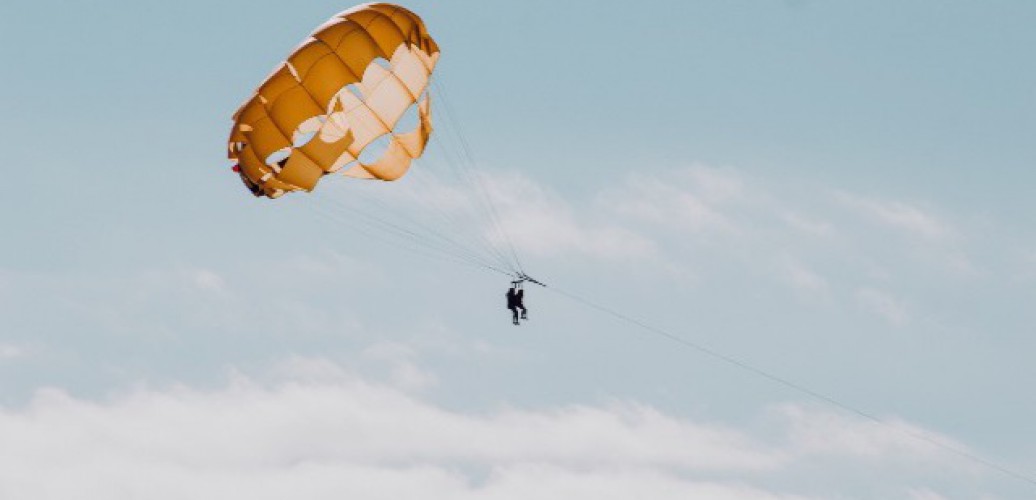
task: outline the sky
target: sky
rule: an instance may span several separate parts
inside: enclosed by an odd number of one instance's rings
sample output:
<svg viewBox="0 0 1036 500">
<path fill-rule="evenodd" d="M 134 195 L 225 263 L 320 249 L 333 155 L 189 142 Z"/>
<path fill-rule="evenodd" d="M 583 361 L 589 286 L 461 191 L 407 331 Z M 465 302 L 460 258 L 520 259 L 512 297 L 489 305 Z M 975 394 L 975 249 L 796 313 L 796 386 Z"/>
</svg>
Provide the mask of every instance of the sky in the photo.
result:
<svg viewBox="0 0 1036 500">
<path fill-rule="evenodd" d="M 1036 68 L 1032 63 L 1036 4 L 1029 2 L 774 0 L 599 2 L 416 1 L 405 4 L 423 18 L 444 53 L 434 78 L 445 87 L 453 121 L 432 100 L 438 140 L 461 133 L 527 272 L 550 286 L 528 289 L 529 322 L 515 328 L 503 303 L 507 277 L 433 259 L 323 212 L 362 188 L 346 179 L 326 179 L 314 195 L 294 194 L 275 201 L 253 198 L 229 170 L 225 143 L 234 110 L 311 29 L 350 5 L 330 1 L 106 1 L 0 4 L 0 131 L 8 186 L 0 206 L 0 499 L 105 498 L 439 498 L 472 500 L 533 498 L 896 499 L 1028 499 L 1036 492 L 1036 400 L 1032 396 L 1036 277 L 1036 119 Z M 566 292 L 875 416 L 880 424 L 584 305 Z M 399 213 L 421 211 L 421 196 L 464 194 L 462 184 L 424 190 L 409 181 L 418 198 L 392 199 Z M 431 155 L 413 168 L 427 183 L 445 165 Z M 485 220 L 473 217 L 456 230 L 479 236 Z"/>
</svg>

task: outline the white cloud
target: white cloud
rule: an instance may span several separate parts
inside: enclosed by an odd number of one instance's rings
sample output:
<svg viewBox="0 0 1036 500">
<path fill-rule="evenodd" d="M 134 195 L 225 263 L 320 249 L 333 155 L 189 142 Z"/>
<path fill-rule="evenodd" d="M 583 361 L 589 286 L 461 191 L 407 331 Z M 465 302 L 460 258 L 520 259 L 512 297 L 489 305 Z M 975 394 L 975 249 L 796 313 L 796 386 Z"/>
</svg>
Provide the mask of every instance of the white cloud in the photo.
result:
<svg viewBox="0 0 1036 500">
<path fill-rule="evenodd" d="M 786 405 L 775 409 L 790 425 L 789 436 L 798 452 L 803 455 L 852 456 L 873 459 L 900 460 L 892 457 L 910 457 L 910 461 L 922 458 L 936 462 L 944 451 L 930 444 L 927 440 L 941 443 L 949 447 L 964 450 L 966 446 L 921 428 L 896 419 L 890 419 L 879 422 L 871 420 L 861 420 L 847 424 L 846 418 L 838 414 L 819 411 L 810 411 L 797 405 Z"/>
<path fill-rule="evenodd" d="M 1015 261 L 1021 260 L 1018 266 L 1018 270 L 1016 278 L 1030 278 L 1036 276 L 1036 251 L 1025 251 L 1021 253 L 1020 257 L 1016 256 Z"/>
<path fill-rule="evenodd" d="M 828 291 L 828 284 L 825 278 L 796 260 L 789 258 L 784 261 L 783 266 L 789 284 L 797 290 L 809 293 L 823 293 Z"/>
<path fill-rule="evenodd" d="M 830 222 L 802 214 L 790 209 L 788 209 L 781 214 L 782 220 L 790 226 L 802 232 L 815 236 L 824 237 L 829 235 L 833 232 L 833 228 Z"/>
<path fill-rule="evenodd" d="M 674 176 L 664 178 L 648 175 L 631 176 L 622 187 L 604 193 L 599 200 L 617 214 L 650 223 L 656 226 L 697 234 L 704 233 L 736 234 L 742 230 L 726 211 L 729 205 L 744 201 L 746 194 L 743 180 L 734 173 L 698 165 L 678 171 Z"/>
<path fill-rule="evenodd" d="M 714 203 L 725 202 L 744 198 L 746 194 L 746 184 L 741 174 L 729 169 L 716 168 L 698 164 L 688 168 L 681 174 L 689 179 L 695 190 L 702 198 Z"/>
<path fill-rule="evenodd" d="M 397 342 L 380 342 L 362 350 L 361 356 L 371 360 L 388 364 L 391 372 L 390 379 L 394 385 L 407 390 L 416 390 L 428 388 L 436 384 L 437 380 L 434 374 L 420 368 L 415 361 L 418 356 L 418 352 L 413 346 Z"/>
<path fill-rule="evenodd" d="M 0 361 L 5 360 L 13 359 L 21 357 L 25 355 L 25 351 L 22 347 L 12 344 L 0 343 Z"/>
<path fill-rule="evenodd" d="M 925 488 L 921 489 L 911 490 L 909 500 L 946 500 L 948 498 L 931 490 Z"/>
<path fill-rule="evenodd" d="M 899 201 L 874 199 L 842 192 L 838 192 L 835 198 L 872 220 L 884 225 L 904 231 L 912 235 L 935 240 L 953 236 L 956 232 L 951 225 L 934 215 L 914 205 Z"/>
<path fill-rule="evenodd" d="M 197 269 L 192 272 L 193 281 L 198 288 L 203 290 L 215 292 L 223 292 L 225 289 L 225 280 L 218 274 L 212 271 L 204 269 Z"/>
<path fill-rule="evenodd" d="M 904 326 L 910 321 L 910 315 L 906 307 L 903 303 L 887 293 L 879 290 L 868 288 L 862 288 L 856 291 L 857 303 L 866 311 L 876 314 L 895 326 Z"/>
<path fill-rule="evenodd" d="M 511 174 L 486 178 L 488 188 L 499 203 L 503 225 L 516 245 L 523 250 L 539 255 L 576 254 L 602 259 L 649 258 L 655 256 L 654 242 L 635 231 L 616 223 L 592 209 L 580 214 L 575 211 L 572 205 L 525 177 Z"/>
<path fill-rule="evenodd" d="M 824 474 L 808 461 L 816 455 L 869 461 L 869 468 L 888 460 L 900 464 L 925 460 L 952 474 L 954 464 L 904 437 L 897 430 L 806 407 L 786 406 L 775 409 L 778 437 L 674 416 L 631 401 L 600 406 L 573 405 L 535 410 L 509 408 L 476 412 L 447 409 L 396 388 L 364 380 L 328 361 L 296 358 L 282 367 L 280 379 L 267 385 L 237 374 L 226 388 L 205 391 L 178 386 L 160 390 L 141 387 L 99 403 L 78 399 L 56 389 L 40 390 L 26 408 L 0 411 L 0 497 L 42 500 L 63 498 L 148 499 L 199 498 L 306 499 L 339 498 L 551 499 L 702 498 L 738 500 L 756 499 L 855 498 L 849 493 L 800 493 L 795 486 L 773 484 L 772 477 Z M 904 486 L 899 498 L 913 494 Z"/>
<path fill-rule="evenodd" d="M 588 471 L 568 469 L 549 465 L 530 465 L 522 464 L 495 472 L 490 478 L 485 490 L 474 492 L 461 498 L 512 499 L 549 499 L 566 500 L 579 499 L 626 500 L 635 498 L 670 499 L 753 500 L 804 500 L 808 497 L 802 495 L 773 493 L 734 482 L 697 481 L 687 480 L 660 471 L 639 469 L 593 470 Z"/>
</svg>

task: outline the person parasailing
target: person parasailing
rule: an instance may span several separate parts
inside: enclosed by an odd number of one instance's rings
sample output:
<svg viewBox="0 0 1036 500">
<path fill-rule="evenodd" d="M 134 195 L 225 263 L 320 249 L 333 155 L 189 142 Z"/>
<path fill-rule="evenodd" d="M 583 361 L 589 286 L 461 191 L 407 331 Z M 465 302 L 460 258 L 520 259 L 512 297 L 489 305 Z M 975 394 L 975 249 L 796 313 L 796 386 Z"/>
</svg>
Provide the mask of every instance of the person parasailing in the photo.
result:
<svg viewBox="0 0 1036 500">
<path fill-rule="evenodd" d="M 527 311 L 523 304 L 523 291 L 521 287 L 522 280 L 512 282 L 511 286 L 505 295 L 507 300 L 507 307 L 512 313 L 512 322 L 515 326 L 520 324 L 519 319 L 527 319 Z M 521 315 L 519 315 L 519 308 L 521 311 Z"/>
<path fill-rule="evenodd" d="M 524 295 L 523 285 L 526 281 L 537 284 L 541 286 L 545 286 L 540 282 L 524 274 L 519 274 L 517 280 L 511 282 L 511 287 L 506 294 L 507 302 L 507 307 L 512 313 L 512 321 L 514 325 L 519 325 L 521 320 L 528 320 L 527 309 L 524 305 L 523 301 Z"/>
</svg>

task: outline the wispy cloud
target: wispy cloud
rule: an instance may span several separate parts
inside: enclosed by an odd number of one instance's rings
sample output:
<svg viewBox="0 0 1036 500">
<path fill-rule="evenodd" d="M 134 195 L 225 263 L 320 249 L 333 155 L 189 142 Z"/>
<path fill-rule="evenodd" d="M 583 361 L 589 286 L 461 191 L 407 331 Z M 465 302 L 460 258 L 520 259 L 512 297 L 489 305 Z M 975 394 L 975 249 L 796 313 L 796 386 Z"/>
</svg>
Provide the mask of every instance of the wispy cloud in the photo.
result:
<svg viewBox="0 0 1036 500">
<path fill-rule="evenodd" d="M 907 308 L 903 303 L 884 291 L 868 288 L 861 288 L 856 293 L 856 298 L 859 305 L 865 310 L 879 316 L 895 326 L 904 326 L 909 322 L 910 318 Z"/>
<path fill-rule="evenodd" d="M 18 358 L 24 356 L 26 353 L 25 349 L 17 345 L 12 344 L 0 343 L 0 361 Z"/>
<path fill-rule="evenodd" d="M 513 174 L 486 178 L 489 188 L 499 203 L 504 226 L 519 248 L 540 255 L 584 255 L 605 260 L 655 257 L 654 243 L 639 232 L 615 223 L 606 215 L 592 208 L 588 210 L 578 210 L 582 207 L 564 201 L 556 194 L 535 183 L 531 179 Z"/>
<path fill-rule="evenodd" d="M 926 488 L 920 488 L 909 491 L 909 500 L 947 500 L 947 497 Z"/>
<path fill-rule="evenodd" d="M 673 230 L 685 231 L 697 234 L 712 232 L 734 234 L 741 230 L 726 210 L 732 205 L 744 200 L 746 196 L 744 182 L 739 176 L 732 172 L 698 165 L 677 171 L 672 177 L 659 177 L 648 174 L 632 176 L 620 187 L 608 191 L 599 197 L 615 213 Z"/>
<path fill-rule="evenodd" d="M 787 280 L 795 290 L 811 293 L 825 293 L 829 291 L 827 279 L 822 276 L 795 259 L 788 258 L 784 260 L 783 265 Z"/>
<path fill-rule="evenodd" d="M 789 226 L 801 232 L 818 237 L 825 237 L 831 235 L 833 231 L 833 226 L 831 222 L 817 217 L 804 214 L 791 209 L 787 209 L 781 215 L 781 219 Z"/>
<path fill-rule="evenodd" d="M 882 225 L 902 231 L 910 235 L 934 240 L 950 237 L 956 234 L 956 230 L 947 222 L 933 214 L 915 205 L 900 201 L 875 199 L 843 192 L 838 192 L 835 197 L 841 202 L 871 220 Z"/>
<path fill-rule="evenodd" d="M 900 420 L 890 419 L 880 423 L 873 421 L 847 421 L 845 417 L 834 413 L 806 409 L 796 405 L 786 405 L 773 409 L 790 423 L 789 437 L 799 453 L 804 455 L 841 456 L 852 456 L 873 459 L 899 460 L 890 457 L 911 457 L 915 460 L 921 458 L 935 462 L 940 460 L 939 456 L 946 452 L 921 439 L 912 438 L 916 436 L 962 450 L 967 446 L 938 434 Z"/>
<path fill-rule="evenodd" d="M 361 352 L 361 356 L 367 359 L 388 364 L 391 373 L 390 379 L 394 385 L 407 390 L 420 390 L 434 385 L 438 381 L 433 373 L 422 369 L 415 362 L 420 353 L 411 345 L 399 342 L 393 342 L 383 341 L 367 347 Z"/>
</svg>

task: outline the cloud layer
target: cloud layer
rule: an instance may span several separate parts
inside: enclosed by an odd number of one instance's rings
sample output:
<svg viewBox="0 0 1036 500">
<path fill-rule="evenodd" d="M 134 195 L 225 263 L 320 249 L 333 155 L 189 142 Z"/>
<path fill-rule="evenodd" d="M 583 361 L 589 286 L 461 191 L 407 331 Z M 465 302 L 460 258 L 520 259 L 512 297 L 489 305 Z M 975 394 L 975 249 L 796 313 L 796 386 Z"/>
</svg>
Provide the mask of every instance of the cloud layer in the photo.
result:
<svg viewBox="0 0 1036 500">
<path fill-rule="evenodd" d="M 616 401 L 606 405 L 572 405 L 537 409 L 499 408 L 493 411 L 465 412 L 441 407 L 402 388 L 364 379 L 326 360 L 297 358 L 284 363 L 269 384 L 237 373 L 225 387 L 203 391 L 180 385 L 158 390 L 141 386 L 99 402 L 77 399 L 57 389 L 40 390 L 28 407 L 0 412 L 0 497 L 38 500 L 72 498 L 139 499 L 295 498 L 452 499 L 673 499 L 700 498 L 740 500 L 828 498 L 851 489 L 818 481 L 788 485 L 783 479 L 822 474 L 837 478 L 853 468 L 867 470 L 902 468 L 898 473 L 906 481 L 881 485 L 888 498 L 941 498 L 934 492 L 917 494 L 910 480 L 948 480 L 949 471 L 968 474 L 967 468 L 906 435 L 895 425 L 880 426 L 809 407 L 786 405 L 768 410 L 756 431 L 678 417 L 635 402 Z M 840 494 L 839 498 L 871 498 L 867 495 Z"/>
</svg>

